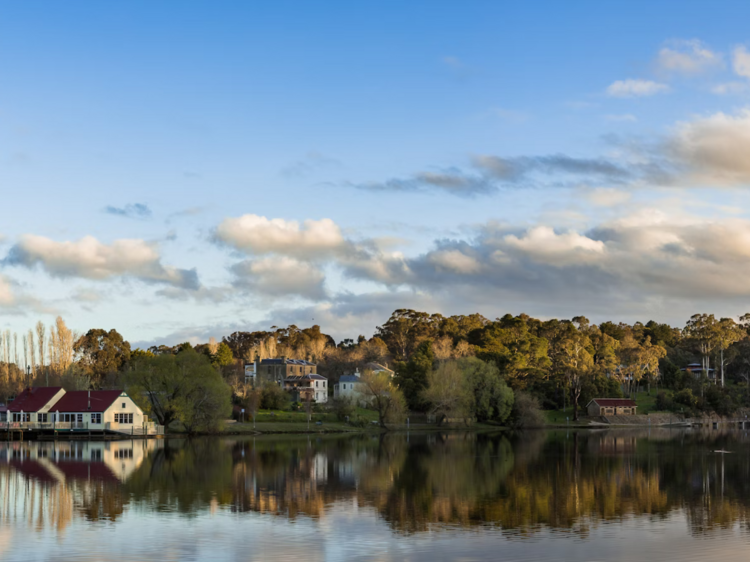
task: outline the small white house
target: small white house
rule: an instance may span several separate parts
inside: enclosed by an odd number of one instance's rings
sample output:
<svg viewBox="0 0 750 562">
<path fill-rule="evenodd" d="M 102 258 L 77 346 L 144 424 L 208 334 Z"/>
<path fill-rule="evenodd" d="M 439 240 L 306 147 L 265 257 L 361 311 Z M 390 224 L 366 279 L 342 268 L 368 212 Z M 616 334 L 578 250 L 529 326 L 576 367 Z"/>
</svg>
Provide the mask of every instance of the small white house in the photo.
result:
<svg viewBox="0 0 750 562">
<path fill-rule="evenodd" d="M 74 428 L 98 430 L 108 430 L 128 433 L 134 428 L 143 428 L 147 420 L 142 411 L 125 392 L 118 390 L 104 390 L 102 391 L 74 391 L 65 393 L 51 408 L 52 415 L 50 421 L 65 423 L 71 423 Z"/>
<path fill-rule="evenodd" d="M 358 405 L 365 406 L 371 399 L 367 394 L 365 385 L 361 379 L 361 375 L 358 369 L 351 375 L 344 375 L 340 377 L 339 382 L 334 385 L 334 398 L 343 398 L 348 399 Z M 385 369 L 378 372 L 391 372 Z"/>
</svg>

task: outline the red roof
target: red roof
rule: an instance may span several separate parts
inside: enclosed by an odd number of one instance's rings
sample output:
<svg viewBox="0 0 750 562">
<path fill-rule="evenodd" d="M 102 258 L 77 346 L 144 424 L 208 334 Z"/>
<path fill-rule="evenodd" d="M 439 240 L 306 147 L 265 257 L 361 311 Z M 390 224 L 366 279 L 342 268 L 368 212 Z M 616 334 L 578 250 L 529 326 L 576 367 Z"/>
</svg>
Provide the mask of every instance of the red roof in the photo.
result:
<svg viewBox="0 0 750 562">
<path fill-rule="evenodd" d="M 623 399 L 601 398 L 596 398 L 591 401 L 601 406 L 616 407 L 638 407 L 635 401 L 627 399 Z"/>
<path fill-rule="evenodd" d="M 122 394 L 122 390 L 102 390 L 100 391 L 72 391 L 65 394 L 51 407 L 50 412 L 105 412 Z"/>
<path fill-rule="evenodd" d="M 8 407 L 8 411 L 13 412 L 36 412 L 46 405 L 63 387 L 36 387 L 25 389 Z"/>
</svg>

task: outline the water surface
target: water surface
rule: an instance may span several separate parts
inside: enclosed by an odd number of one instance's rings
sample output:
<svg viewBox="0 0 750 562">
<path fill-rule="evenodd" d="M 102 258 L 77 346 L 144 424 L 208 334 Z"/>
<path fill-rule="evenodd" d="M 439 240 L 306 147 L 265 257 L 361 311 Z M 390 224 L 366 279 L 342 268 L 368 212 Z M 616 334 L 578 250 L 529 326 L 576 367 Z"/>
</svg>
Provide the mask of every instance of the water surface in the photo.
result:
<svg viewBox="0 0 750 562">
<path fill-rule="evenodd" d="M 4 561 L 287 560 L 521 560 L 747 560 L 750 553 L 750 440 L 744 432 L 648 429 L 592 432 L 531 432 L 519 434 L 440 433 L 374 436 L 273 436 L 253 438 L 213 438 L 110 442 L 0 443 L 0 559 Z"/>
</svg>

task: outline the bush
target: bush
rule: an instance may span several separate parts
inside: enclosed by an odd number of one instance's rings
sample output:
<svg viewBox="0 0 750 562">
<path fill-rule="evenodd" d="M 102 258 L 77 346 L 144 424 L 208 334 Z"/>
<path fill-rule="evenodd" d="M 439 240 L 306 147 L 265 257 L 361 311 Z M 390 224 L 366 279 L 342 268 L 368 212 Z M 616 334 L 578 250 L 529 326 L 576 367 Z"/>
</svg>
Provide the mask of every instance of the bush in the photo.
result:
<svg viewBox="0 0 750 562">
<path fill-rule="evenodd" d="M 545 419 L 540 407 L 538 399 L 531 395 L 520 391 L 515 393 L 515 398 L 510 417 L 512 425 L 517 428 L 530 428 L 541 427 L 545 425 Z"/>
<path fill-rule="evenodd" d="M 269 383 L 264 386 L 261 391 L 261 408 L 271 410 L 284 410 L 288 409 L 290 400 L 289 396 L 282 388 L 275 384 Z"/>
<path fill-rule="evenodd" d="M 367 419 L 359 416 L 354 416 L 356 417 L 350 418 L 349 425 L 359 428 L 363 428 L 369 426 L 370 424 Z"/>
<path fill-rule="evenodd" d="M 656 403 L 656 409 L 666 411 L 673 410 L 675 406 L 674 400 L 663 391 L 662 391 L 657 394 Z"/>
<path fill-rule="evenodd" d="M 330 402 L 331 410 L 339 421 L 343 421 L 352 416 L 356 411 L 356 407 L 353 401 L 347 398 L 338 397 L 340 398 L 335 398 Z"/>
<path fill-rule="evenodd" d="M 697 407 L 698 403 L 698 398 L 694 396 L 692 390 L 687 388 L 677 392 L 674 396 L 674 402 L 681 405 L 685 406 L 691 410 Z"/>
</svg>

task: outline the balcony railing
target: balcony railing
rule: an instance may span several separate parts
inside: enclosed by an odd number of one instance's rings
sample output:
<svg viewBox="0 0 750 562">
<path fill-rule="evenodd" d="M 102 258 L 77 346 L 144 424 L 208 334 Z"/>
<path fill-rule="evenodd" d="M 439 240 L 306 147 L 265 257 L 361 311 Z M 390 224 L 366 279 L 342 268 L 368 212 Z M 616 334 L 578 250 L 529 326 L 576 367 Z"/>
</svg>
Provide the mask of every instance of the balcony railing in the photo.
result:
<svg viewBox="0 0 750 562">
<path fill-rule="evenodd" d="M 107 430 L 123 434 L 138 435 L 164 435 L 164 426 L 151 422 L 143 426 L 131 424 L 125 424 L 109 422 L 99 424 L 86 422 L 17 422 L 9 421 L 4 423 L 0 423 L 0 430 L 4 428 L 8 431 L 17 430 L 56 430 L 60 431 L 81 430 Z"/>
</svg>

